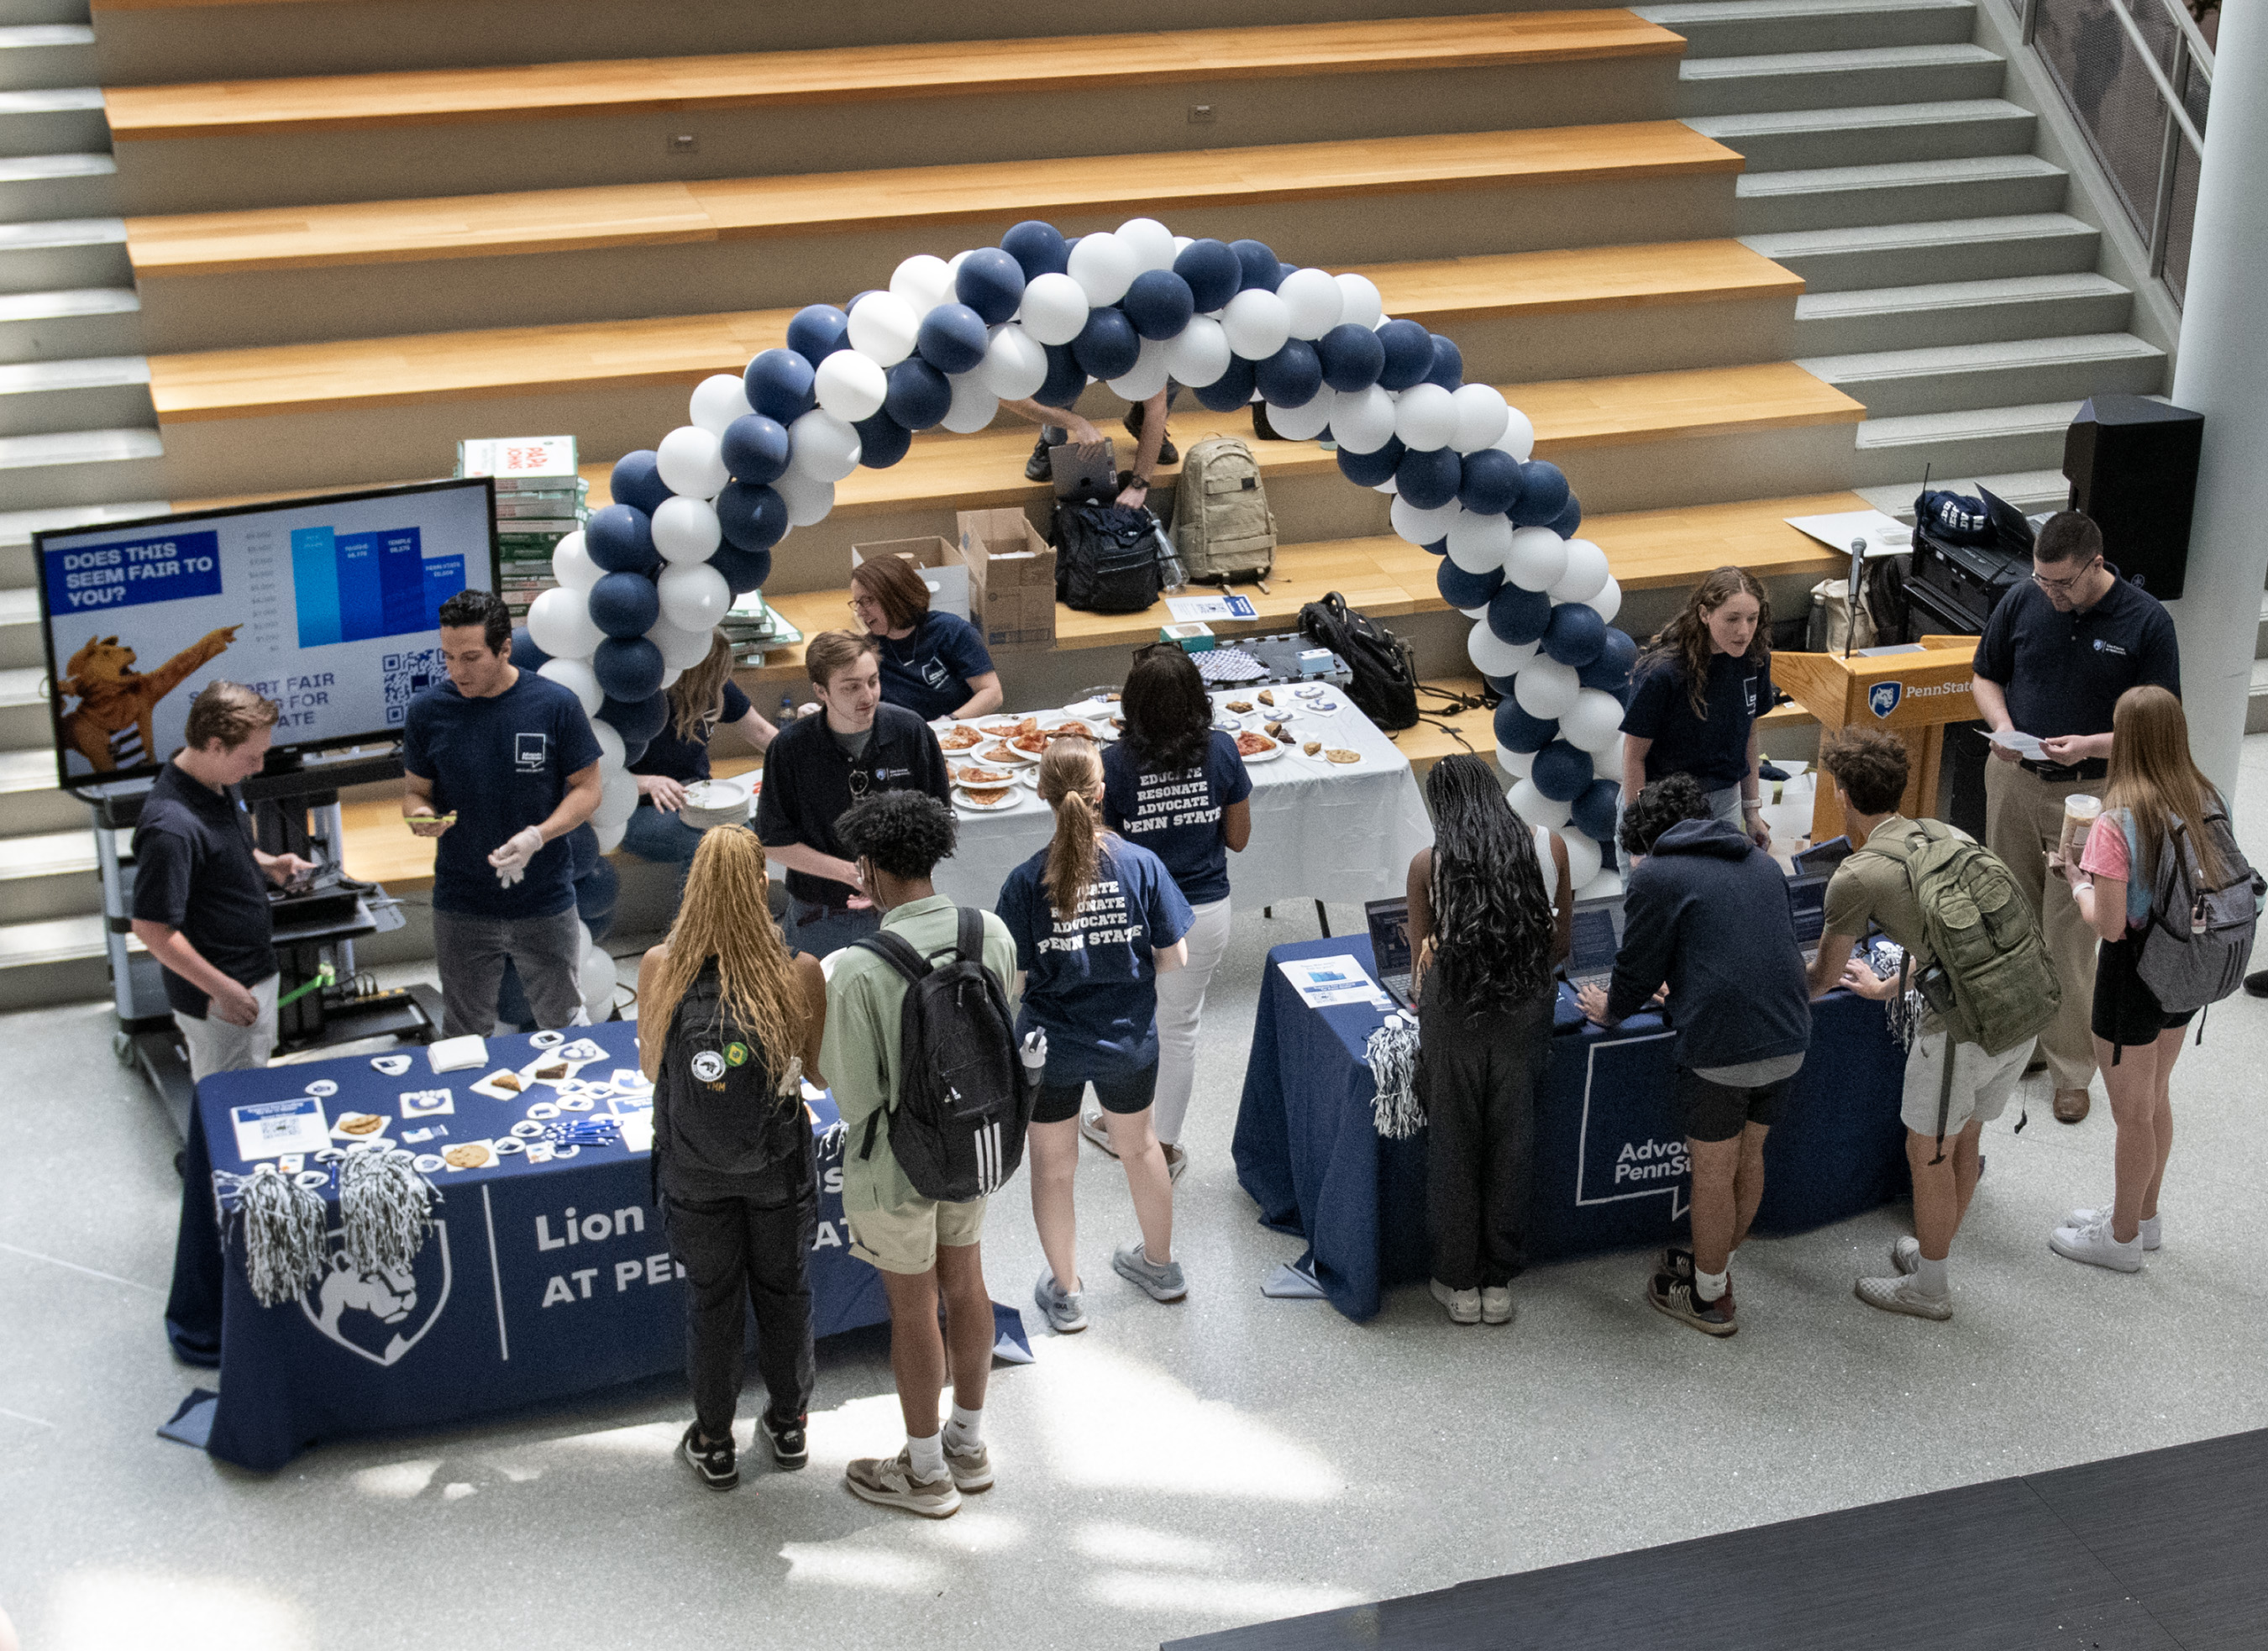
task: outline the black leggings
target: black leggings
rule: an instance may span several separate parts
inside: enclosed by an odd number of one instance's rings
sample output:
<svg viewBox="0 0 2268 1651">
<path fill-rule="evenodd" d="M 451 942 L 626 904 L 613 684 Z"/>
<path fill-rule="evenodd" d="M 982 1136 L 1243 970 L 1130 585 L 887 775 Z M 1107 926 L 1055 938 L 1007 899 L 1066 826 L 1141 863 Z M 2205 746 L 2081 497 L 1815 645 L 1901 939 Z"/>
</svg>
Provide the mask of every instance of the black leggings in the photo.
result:
<svg viewBox="0 0 2268 1651">
<path fill-rule="evenodd" d="M 1430 992 L 1420 999 L 1420 1080 L 1428 1123 L 1428 1225 L 1433 1278 L 1452 1289 L 1501 1287 L 1525 1266 L 1524 1238 L 1530 1210 L 1535 1091 L 1551 1053 L 1551 999 L 1465 1020 L 1462 1010 Z"/>
</svg>

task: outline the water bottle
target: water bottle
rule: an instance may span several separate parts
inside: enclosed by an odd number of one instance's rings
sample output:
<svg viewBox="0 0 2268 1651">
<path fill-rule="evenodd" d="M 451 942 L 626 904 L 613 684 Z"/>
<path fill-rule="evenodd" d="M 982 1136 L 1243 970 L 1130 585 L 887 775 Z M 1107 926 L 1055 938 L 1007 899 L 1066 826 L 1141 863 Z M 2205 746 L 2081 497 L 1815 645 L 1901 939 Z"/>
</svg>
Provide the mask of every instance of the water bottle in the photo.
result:
<svg viewBox="0 0 2268 1651">
<path fill-rule="evenodd" d="M 782 727 L 797 718 L 792 691 L 783 691 L 779 709 L 778 723 Z"/>
</svg>

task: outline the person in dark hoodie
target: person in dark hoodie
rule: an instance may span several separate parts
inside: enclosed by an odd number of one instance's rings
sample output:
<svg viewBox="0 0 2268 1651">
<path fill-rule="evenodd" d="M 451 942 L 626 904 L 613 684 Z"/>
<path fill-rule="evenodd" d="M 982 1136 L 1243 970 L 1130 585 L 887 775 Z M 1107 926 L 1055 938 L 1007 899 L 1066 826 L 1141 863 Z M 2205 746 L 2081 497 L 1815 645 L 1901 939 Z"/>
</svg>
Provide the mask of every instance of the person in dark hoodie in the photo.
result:
<svg viewBox="0 0 2268 1651">
<path fill-rule="evenodd" d="M 1648 1283 L 1648 1300 L 1657 1310 L 1712 1336 L 1730 1337 L 1737 1329 L 1728 1266 L 1760 1204 L 1764 1181 L 1764 1145 L 1810 1042 L 1809 993 L 1781 870 L 1736 826 L 1713 817 L 1708 796 L 1693 778 L 1678 774 L 1648 784 L 1625 811 L 1618 840 L 1623 850 L 1640 859 L 1626 887 L 1623 943 L 1608 991 L 1585 987 L 1582 1008 L 1592 1021 L 1610 1027 L 1641 1009 L 1666 985 L 1668 1016 L 1675 1030 L 1676 1090 L 1691 1166 L 1691 1249 L 1665 1249 Z"/>
</svg>

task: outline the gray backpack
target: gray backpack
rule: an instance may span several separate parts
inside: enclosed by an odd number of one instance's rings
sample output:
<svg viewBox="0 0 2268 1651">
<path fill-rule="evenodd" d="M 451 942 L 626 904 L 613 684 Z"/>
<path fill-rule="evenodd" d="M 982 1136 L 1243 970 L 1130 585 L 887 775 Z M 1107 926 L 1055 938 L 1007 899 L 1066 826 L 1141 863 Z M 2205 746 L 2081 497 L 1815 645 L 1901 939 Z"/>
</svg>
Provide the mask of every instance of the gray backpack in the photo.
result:
<svg viewBox="0 0 2268 1651">
<path fill-rule="evenodd" d="M 1238 580 L 1264 581 L 1271 572 L 1278 532 L 1252 451 L 1244 441 L 1232 437 L 1212 437 L 1198 441 L 1184 451 L 1170 532 L 1189 582 L 1226 585 Z"/>
<path fill-rule="evenodd" d="M 2135 969 L 2168 1015 L 2203 1009 L 2230 994 L 2244 979 L 2252 949 L 2264 893 L 2268 884 L 2239 852 L 2224 811 L 2208 810 L 2201 830 L 2213 844 L 2225 872 L 2219 885 L 2206 885 L 2199 860 L 2186 828 L 2178 822 L 2160 848 L 2148 926 L 2144 934 Z"/>
</svg>

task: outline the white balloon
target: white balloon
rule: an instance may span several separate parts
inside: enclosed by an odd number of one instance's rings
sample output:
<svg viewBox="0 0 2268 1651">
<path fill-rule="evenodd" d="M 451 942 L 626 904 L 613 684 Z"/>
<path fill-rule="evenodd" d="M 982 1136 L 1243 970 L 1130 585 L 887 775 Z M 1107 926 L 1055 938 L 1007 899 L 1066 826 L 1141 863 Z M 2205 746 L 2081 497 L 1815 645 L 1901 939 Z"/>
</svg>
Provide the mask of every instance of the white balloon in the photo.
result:
<svg viewBox="0 0 2268 1651">
<path fill-rule="evenodd" d="M 1398 486 L 1396 479 L 1390 474 L 1386 480 L 1373 488 L 1373 491 L 1391 498 L 1398 495 Z"/>
<path fill-rule="evenodd" d="M 1291 337 L 1311 341 L 1319 338 L 1341 322 L 1346 298 L 1331 274 L 1318 268 L 1300 268 L 1283 280 L 1277 291 L 1287 311 Z"/>
<path fill-rule="evenodd" d="M 1556 829 L 1565 825 L 1570 818 L 1572 804 L 1546 798 L 1537 790 L 1530 778 L 1522 777 L 1507 791 L 1507 802 L 1521 819 L 1531 826 Z"/>
<path fill-rule="evenodd" d="M 706 658 L 714 641 L 714 628 L 682 629 L 663 618 L 647 632 L 647 636 L 661 652 L 666 670 L 680 671 L 696 667 Z"/>
<path fill-rule="evenodd" d="M 954 273 L 952 267 L 934 254 L 923 253 L 906 258 L 896 267 L 887 285 L 890 293 L 904 300 L 918 317 L 948 299 L 953 290 Z"/>
<path fill-rule="evenodd" d="M 657 580 L 661 615 L 672 627 L 688 631 L 707 631 L 718 623 L 731 606 L 733 594 L 723 574 L 704 563 L 666 568 Z"/>
<path fill-rule="evenodd" d="M 593 826 L 600 852 L 603 855 L 609 855 L 621 846 L 625 832 L 626 821 L 601 826 L 594 823 Z"/>
<path fill-rule="evenodd" d="M 1178 253 L 1174 235 L 1163 224 L 1150 217 L 1138 217 L 1120 225 L 1116 232 L 1116 238 L 1132 252 L 1136 260 L 1137 273 L 1171 268 Z"/>
<path fill-rule="evenodd" d="M 1194 316 L 1177 337 L 1167 341 L 1166 358 L 1171 378 L 1189 388 L 1202 388 L 1216 383 L 1228 369 L 1233 354 L 1219 322 L 1204 316 Z"/>
<path fill-rule="evenodd" d="M 1524 463 L 1532 456 L 1535 442 L 1535 431 L 1531 422 L 1519 409 L 1507 406 L 1507 423 L 1504 433 L 1491 444 Z"/>
<path fill-rule="evenodd" d="M 583 532 L 578 530 L 563 537 L 554 547 L 551 560 L 553 577 L 563 586 L 585 593 L 605 574 L 589 557 Z"/>
<path fill-rule="evenodd" d="M 626 746 L 619 731 L 604 720 L 593 718 L 591 723 L 592 731 L 600 747 L 600 762 L 603 777 L 623 767 L 626 759 Z M 584 931 L 585 944 L 590 943 L 586 928 Z M 587 716 L 596 707 L 586 707 Z"/>
<path fill-rule="evenodd" d="M 1343 309 L 1340 321 L 1374 329 L 1382 322 L 1382 299 L 1373 283 L 1359 274 L 1342 273 L 1333 277 L 1342 294 Z"/>
<path fill-rule="evenodd" d="M 1080 286 L 1090 306 L 1099 307 L 1116 304 L 1123 297 L 1141 268 L 1134 250 L 1113 233 L 1102 231 L 1082 236 L 1070 249 L 1066 273 Z"/>
<path fill-rule="evenodd" d="M 833 508 L 835 489 L 832 481 L 821 481 L 792 471 L 771 484 L 786 506 L 791 527 L 808 527 L 822 521 Z"/>
<path fill-rule="evenodd" d="M 814 375 L 814 395 L 820 407 L 845 422 L 853 423 L 870 417 L 882 407 L 887 391 L 887 375 L 881 364 L 852 348 L 834 351 L 820 362 Z"/>
<path fill-rule="evenodd" d="M 1176 258 L 1192 244 L 1192 238 L 1176 235 L 1174 238 Z"/>
<path fill-rule="evenodd" d="M 1468 655 L 1475 667 L 1484 675 L 1500 678 L 1515 674 L 1533 657 L 1533 651 L 1499 640 L 1484 620 L 1475 624 L 1468 636 Z"/>
<path fill-rule="evenodd" d="M 1041 344 L 1020 327 L 1005 324 L 993 329 L 984 362 L 976 371 L 983 378 L 986 388 L 1001 400 L 1027 400 L 1044 384 L 1048 369 L 1047 356 Z"/>
<path fill-rule="evenodd" d="M 1457 412 L 1451 393 L 1437 384 L 1421 383 L 1401 393 L 1396 406 L 1395 434 L 1412 451 L 1429 451 L 1448 446 L 1457 429 Z"/>
<path fill-rule="evenodd" d="M 866 295 L 850 312 L 847 335 L 851 348 L 887 369 L 907 358 L 912 352 L 921 316 L 909 301 L 893 291 Z"/>
<path fill-rule="evenodd" d="M 1579 748 L 1596 755 L 1616 744 L 1624 710 L 1617 696 L 1598 689 L 1581 687 L 1574 703 L 1560 718 L 1562 737 Z"/>
<path fill-rule="evenodd" d="M 1360 455 L 1375 452 L 1383 448 L 1395 434 L 1396 407 L 1392 394 L 1374 385 L 1359 392 L 1335 393 L 1331 425 L 1335 440 L 1342 450 Z"/>
<path fill-rule="evenodd" d="M 1506 562 L 1507 577 L 1525 590 L 1546 591 L 1566 572 L 1566 544 L 1548 528 L 1525 527 L 1514 530 Z"/>
<path fill-rule="evenodd" d="M 652 517 L 652 536 L 658 554 L 670 564 L 704 562 L 721 543 L 721 529 L 713 506 L 706 499 L 678 495 L 660 503 Z M 557 559 L 555 552 L 555 576 Z"/>
<path fill-rule="evenodd" d="M 1520 668 L 1513 682 L 1513 696 L 1521 709 L 1539 720 L 1557 720 L 1574 707 L 1582 690 L 1575 670 L 1540 654 Z"/>
<path fill-rule="evenodd" d="M 1453 525 L 1448 535 L 1447 554 L 1460 568 L 1470 573 L 1482 574 L 1504 566 L 1511 547 L 1513 530 L 1508 519 L 1501 515 L 1481 515 L 1467 511 Z"/>
<path fill-rule="evenodd" d="M 1274 293 L 1256 287 L 1238 292 L 1221 312 L 1221 325 L 1230 347 L 1236 356 L 1256 361 L 1266 359 L 1279 351 L 1290 336 L 1290 313 L 1283 299 Z"/>
<path fill-rule="evenodd" d="M 1462 511 L 1454 501 L 1449 504 L 1427 510 L 1418 510 L 1397 495 L 1390 508 L 1390 519 L 1395 532 L 1410 544 L 1422 547 L 1435 543 L 1447 536 Z"/>
<path fill-rule="evenodd" d="M 1309 440 L 1320 436 L 1330 422 L 1333 397 L 1327 393 L 1316 395 L 1302 407 L 1286 409 L 1270 407 L 1268 417 L 1270 426 L 1279 436 L 1296 440 Z"/>
<path fill-rule="evenodd" d="M 532 641 L 555 660 L 587 661 L 605 635 L 590 618 L 585 592 L 562 587 L 541 592 L 530 605 L 526 620 Z"/>
<path fill-rule="evenodd" d="M 953 391 L 953 400 L 942 423 L 944 428 L 955 433 L 972 434 L 988 428 L 997 413 L 999 399 L 985 384 L 982 368 L 970 373 L 947 376 Z"/>
<path fill-rule="evenodd" d="M 1611 624 L 1618 613 L 1624 593 L 1617 581 L 1609 575 L 1602 589 L 1587 601 L 1586 605 L 1594 608 L 1608 624 Z"/>
<path fill-rule="evenodd" d="M 1032 279 L 1025 289 L 1020 314 L 1023 329 L 1035 340 L 1043 345 L 1068 345 L 1085 327 L 1090 305 L 1084 288 L 1068 274 L 1048 273 Z"/>
<path fill-rule="evenodd" d="M 1625 892 L 1623 879 L 1619 870 L 1608 870 L 1600 871 L 1589 883 L 1579 886 L 1575 892 L 1578 901 L 1591 901 L 1619 898 Z"/>
<path fill-rule="evenodd" d="M 1449 444 L 1463 454 L 1495 445 L 1508 426 L 1510 411 L 1500 393 L 1486 384 L 1465 384 L 1452 393 L 1456 416 L 1455 430 Z"/>
<path fill-rule="evenodd" d="M 1460 608 L 1458 612 L 1469 620 L 1485 620 L 1489 610 L 1486 605 L 1476 607 Z"/>
<path fill-rule="evenodd" d="M 725 428 L 735 419 L 753 412 L 746 395 L 743 377 L 734 374 L 717 374 L 705 378 L 694 389 L 689 400 L 688 422 L 721 437 Z"/>
<path fill-rule="evenodd" d="M 1541 654 L 1540 642 L 1503 645 L 1507 652 L 1498 657 L 1511 658 L 1514 663 L 1506 670 L 1491 673 L 1500 678 L 1515 675 L 1517 671 Z"/>
<path fill-rule="evenodd" d="M 947 260 L 949 271 L 956 275 L 962 263 L 976 248 L 967 248 L 957 252 L 951 260 Z"/>
<path fill-rule="evenodd" d="M 674 429 L 661 439 L 656 449 L 657 471 L 663 484 L 675 495 L 708 499 L 718 493 L 731 478 L 722 459 L 718 436 L 693 424 Z"/>
<path fill-rule="evenodd" d="M 619 980 L 615 961 L 602 948 L 593 947 L 583 956 L 578 970 L 578 992 L 586 1016 L 593 1024 L 601 1023 L 611 1016 Z"/>
<path fill-rule="evenodd" d="M 600 798 L 593 815 L 593 819 L 626 820 L 637 806 L 638 792 L 635 776 L 622 769 L 606 777 Z"/>
<path fill-rule="evenodd" d="M 1514 752 L 1498 745 L 1495 755 L 1499 767 L 1515 779 L 1525 779 L 1529 776 L 1535 753 Z"/>
<path fill-rule="evenodd" d="M 1603 858 L 1600 845 L 1594 840 L 1572 826 L 1560 827 L 1560 837 L 1566 852 L 1571 890 L 1581 890 L 1599 875 Z"/>
<path fill-rule="evenodd" d="M 666 666 L 657 688 L 657 692 L 666 692 L 683 674 L 682 669 Z"/>
<path fill-rule="evenodd" d="M 1108 381 L 1110 388 L 1125 400 L 1135 402 L 1145 401 L 1166 390 L 1169 376 L 1167 341 L 1142 340 L 1137 363 L 1126 375 Z"/>
<path fill-rule="evenodd" d="M 574 693 L 580 703 L 586 717 L 595 717 L 603 701 L 604 695 L 591 665 L 582 659 L 554 657 L 539 669 L 538 674 Z"/>
<path fill-rule="evenodd" d="M 1566 569 L 1550 588 L 1548 593 L 1554 603 L 1587 603 L 1602 591 L 1610 575 L 1605 552 L 1591 541 L 1577 539 L 1566 541 Z"/>
<path fill-rule="evenodd" d="M 792 448 L 791 472 L 828 485 L 845 478 L 857 468 L 861 452 L 860 438 L 851 424 L 822 409 L 815 408 L 798 417 L 790 427 Z"/>
</svg>

